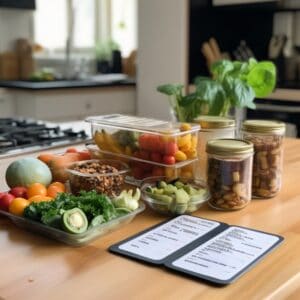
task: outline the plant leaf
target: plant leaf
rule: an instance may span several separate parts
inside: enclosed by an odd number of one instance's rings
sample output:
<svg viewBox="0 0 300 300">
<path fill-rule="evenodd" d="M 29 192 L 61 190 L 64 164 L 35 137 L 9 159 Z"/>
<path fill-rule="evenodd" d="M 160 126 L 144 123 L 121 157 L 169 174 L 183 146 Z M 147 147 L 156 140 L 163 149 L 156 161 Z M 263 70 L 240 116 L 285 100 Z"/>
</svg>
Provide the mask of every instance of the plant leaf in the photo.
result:
<svg viewBox="0 0 300 300">
<path fill-rule="evenodd" d="M 216 62 L 212 64 L 210 69 L 212 73 L 215 78 L 220 78 L 222 81 L 222 79 L 226 74 L 234 69 L 234 66 L 232 62 L 228 60 L 219 60 L 221 61 L 216 61 Z"/>
<path fill-rule="evenodd" d="M 177 95 L 181 93 L 184 86 L 180 84 L 164 84 L 166 85 L 161 85 L 157 87 L 157 91 L 161 92 L 162 93 L 170 96 L 173 95 Z"/>
<path fill-rule="evenodd" d="M 247 77 L 247 83 L 254 89 L 256 97 L 265 97 L 271 93 L 275 87 L 276 83 L 276 69 L 275 65 L 271 62 L 263 61 L 265 62 L 260 62 L 255 65 L 249 73 Z"/>
<path fill-rule="evenodd" d="M 255 93 L 251 86 L 250 86 L 245 82 L 238 78 L 227 78 L 224 82 L 224 87 L 229 100 L 232 106 L 235 106 L 240 108 L 243 107 L 255 108 L 253 101 L 255 97 Z"/>
</svg>

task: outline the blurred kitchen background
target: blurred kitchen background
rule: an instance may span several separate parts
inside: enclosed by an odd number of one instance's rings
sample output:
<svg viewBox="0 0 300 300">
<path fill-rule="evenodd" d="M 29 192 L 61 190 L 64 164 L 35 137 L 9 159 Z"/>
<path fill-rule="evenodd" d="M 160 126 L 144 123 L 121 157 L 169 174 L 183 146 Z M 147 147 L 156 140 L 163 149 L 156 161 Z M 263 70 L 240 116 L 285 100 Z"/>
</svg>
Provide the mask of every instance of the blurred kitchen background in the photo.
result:
<svg viewBox="0 0 300 300">
<path fill-rule="evenodd" d="M 257 109 L 240 112 L 246 117 L 251 118 L 278 119 L 288 123 L 288 135 L 300 137 L 300 0 L 150 0 L 18 0 L 0 0 L 0 119 L 18 116 L 56 122 L 79 120 L 89 115 L 112 113 L 135 114 L 165 119 L 170 119 L 169 105 L 164 96 L 156 92 L 156 86 L 165 83 L 184 83 L 187 91 L 193 89 L 193 80 L 196 76 L 209 74 L 208 67 L 212 62 L 223 58 L 245 60 L 254 57 L 259 60 L 270 59 L 278 66 L 278 81 L 277 88 L 269 98 L 256 100 Z"/>
</svg>

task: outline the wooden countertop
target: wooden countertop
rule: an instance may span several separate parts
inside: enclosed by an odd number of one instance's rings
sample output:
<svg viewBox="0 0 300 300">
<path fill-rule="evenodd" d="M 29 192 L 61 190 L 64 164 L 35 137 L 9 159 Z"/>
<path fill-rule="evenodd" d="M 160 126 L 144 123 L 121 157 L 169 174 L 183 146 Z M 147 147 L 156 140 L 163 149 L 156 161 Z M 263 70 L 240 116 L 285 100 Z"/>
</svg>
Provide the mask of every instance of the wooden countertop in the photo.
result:
<svg viewBox="0 0 300 300">
<path fill-rule="evenodd" d="M 1 269 L 0 292 L 0 299 L 73 299 L 172 299 L 300 299 L 300 186 L 299 182 L 300 166 L 300 140 L 292 139 L 285 139 L 285 151 L 283 185 L 281 193 L 275 198 L 267 200 L 253 200 L 251 204 L 242 210 L 234 212 L 222 212 L 211 210 L 206 206 L 197 211 L 194 215 L 249 227 L 283 235 L 286 239 L 281 246 L 267 256 L 252 269 L 231 285 L 220 287 L 210 285 L 202 281 L 189 278 L 170 272 L 162 268 L 153 267 L 111 254 L 106 250 L 110 245 L 166 219 L 148 210 L 137 217 L 128 225 L 99 239 L 85 247 L 73 248 L 34 234 L 22 230 L 18 228 L 5 218 L 0 217 L 0 265 Z"/>
</svg>

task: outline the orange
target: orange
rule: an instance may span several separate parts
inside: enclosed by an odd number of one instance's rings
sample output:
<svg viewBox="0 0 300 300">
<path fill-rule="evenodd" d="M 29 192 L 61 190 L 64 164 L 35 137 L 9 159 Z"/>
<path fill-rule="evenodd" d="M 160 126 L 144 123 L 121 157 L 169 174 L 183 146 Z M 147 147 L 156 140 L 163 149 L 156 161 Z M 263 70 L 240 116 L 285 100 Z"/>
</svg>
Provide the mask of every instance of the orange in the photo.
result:
<svg viewBox="0 0 300 300">
<path fill-rule="evenodd" d="M 48 195 L 47 194 L 47 189 L 43 184 L 39 183 L 33 183 L 28 187 L 27 194 L 28 198 L 30 198 L 37 195 L 44 196 Z"/>
<path fill-rule="evenodd" d="M 63 191 L 59 186 L 55 185 L 50 185 L 47 190 L 47 196 L 54 198 L 56 197 L 58 193 L 62 193 Z"/>
<path fill-rule="evenodd" d="M 51 197 L 39 195 L 36 195 L 28 199 L 29 204 L 30 203 L 35 202 L 52 201 L 54 199 Z"/>
<path fill-rule="evenodd" d="M 65 185 L 61 182 L 54 182 L 50 184 L 48 188 L 51 186 L 55 186 L 60 187 L 58 188 L 62 191 L 60 192 L 65 192 Z"/>
<path fill-rule="evenodd" d="M 9 208 L 9 212 L 16 215 L 21 216 L 23 215 L 24 210 L 30 203 L 29 201 L 24 198 L 17 197 L 19 198 L 16 198 L 10 203 Z"/>
</svg>

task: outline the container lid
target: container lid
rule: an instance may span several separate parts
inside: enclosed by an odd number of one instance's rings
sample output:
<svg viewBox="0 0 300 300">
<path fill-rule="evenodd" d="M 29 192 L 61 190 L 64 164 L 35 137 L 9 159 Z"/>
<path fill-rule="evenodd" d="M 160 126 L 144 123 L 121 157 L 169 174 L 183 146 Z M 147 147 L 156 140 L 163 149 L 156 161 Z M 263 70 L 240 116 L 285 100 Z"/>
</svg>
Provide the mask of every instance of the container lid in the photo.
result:
<svg viewBox="0 0 300 300">
<path fill-rule="evenodd" d="M 206 152 L 210 154 L 212 154 L 228 156 L 238 155 L 249 154 L 253 153 L 253 144 L 250 142 L 244 140 L 232 139 L 215 139 L 208 141 L 206 147 Z"/>
<path fill-rule="evenodd" d="M 194 120 L 194 121 L 200 124 L 202 129 L 214 129 L 223 128 L 234 127 L 235 125 L 235 120 L 229 118 L 217 116 L 201 116 L 195 119 Z"/>
<path fill-rule="evenodd" d="M 285 123 L 281 122 L 281 121 L 261 120 L 247 120 L 245 121 L 244 121 L 242 126 L 242 130 L 249 132 L 258 133 L 268 133 L 283 134 L 285 131 Z"/>
<path fill-rule="evenodd" d="M 148 118 L 140 117 L 118 114 L 111 114 L 109 115 L 91 116 L 85 119 L 85 121 L 90 123 L 93 125 L 107 126 L 114 127 L 120 129 L 135 130 L 133 131 L 151 132 L 163 134 L 181 134 L 200 130 L 200 126 L 196 124 L 190 124 L 184 127 L 184 130 L 182 130 L 182 123 L 171 122 L 167 121 Z M 188 127 L 188 129 L 185 128 Z"/>
</svg>

